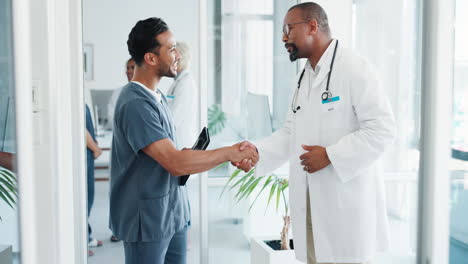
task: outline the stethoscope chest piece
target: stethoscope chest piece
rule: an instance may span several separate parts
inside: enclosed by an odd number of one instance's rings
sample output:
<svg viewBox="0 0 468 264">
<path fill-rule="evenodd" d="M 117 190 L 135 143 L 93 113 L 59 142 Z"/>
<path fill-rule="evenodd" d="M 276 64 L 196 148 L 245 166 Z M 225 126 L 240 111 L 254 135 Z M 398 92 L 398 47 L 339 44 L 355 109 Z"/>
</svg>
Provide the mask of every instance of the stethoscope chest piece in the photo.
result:
<svg viewBox="0 0 468 264">
<path fill-rule="evenodd" d="M 329 99 L 330 98 L 332 98 L 332 93 L 328 91 L 324 91 L 326 92 L 323 92 L 321 97 L 322 101 L 325 101 Z"/>
</svg>

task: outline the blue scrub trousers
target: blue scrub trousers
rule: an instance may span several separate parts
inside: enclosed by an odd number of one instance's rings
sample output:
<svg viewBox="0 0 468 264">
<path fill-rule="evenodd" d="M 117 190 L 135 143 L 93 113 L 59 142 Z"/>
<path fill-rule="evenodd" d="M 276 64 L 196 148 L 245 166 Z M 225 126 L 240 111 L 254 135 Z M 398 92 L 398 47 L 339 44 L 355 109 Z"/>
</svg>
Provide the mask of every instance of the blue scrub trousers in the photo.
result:
<svg viewBox="0 0 468 264">
<path fill-rule="evenodd" d="M 162 240 L 149 242 L 124 242 L 125 258 L 125 264 L 186 264 L 187 250 L 187 237 L 188 225 L 180 231 L 176 233 L 171 237 Z"/>
<path fill-rule="evenodd" d="M 90 213 L 94 200 L 95 187 L 94 166 L 94 157 L 93 152 L 88 149 L 87 150 L 87 215 L 89 220 L 89 217 Z M 88 243 L 91 239 L 91 235 L 92 231 L 88 220 Z"/>
</svg>

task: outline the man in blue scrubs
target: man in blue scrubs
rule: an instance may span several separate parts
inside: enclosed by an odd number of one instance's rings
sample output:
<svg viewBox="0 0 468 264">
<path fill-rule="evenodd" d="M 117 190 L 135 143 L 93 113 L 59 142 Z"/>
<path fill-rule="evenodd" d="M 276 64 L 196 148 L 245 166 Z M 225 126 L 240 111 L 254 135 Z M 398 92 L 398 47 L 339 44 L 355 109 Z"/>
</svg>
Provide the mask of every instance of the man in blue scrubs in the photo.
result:
<svg viewBox="0 0 468 264">
<path fill-rule="evenodd" d="M 239 144 L 209 151 L 179 150 L 175 147 L 175 133 L 172 118 L 165 98 L 157 88 L 161 77 L 174 77 L 177 72 L 177 64 L 180 58 L 173 35 L 164 21 L 158 18 L 150 18 L 138 22 L 131 31 L 127 43 L 129 52 L 137 64 L 132 81 L 124 87 L 117 101 L 115 112 L 112 151 L 110 211 L 111 228 L 115 235 L 124 241 L 126 264 L 186 264 L 186 242 L 187 230 L 190 220 L 189 204 L 185 186 L 179 186 L 179 176 L 199 173 L 210 169 L 226 161 L 239 162 L 249 160 L 253 163 L 258 162 L 258 153 L 251 149 L 240 151 Z"/>
</svg>

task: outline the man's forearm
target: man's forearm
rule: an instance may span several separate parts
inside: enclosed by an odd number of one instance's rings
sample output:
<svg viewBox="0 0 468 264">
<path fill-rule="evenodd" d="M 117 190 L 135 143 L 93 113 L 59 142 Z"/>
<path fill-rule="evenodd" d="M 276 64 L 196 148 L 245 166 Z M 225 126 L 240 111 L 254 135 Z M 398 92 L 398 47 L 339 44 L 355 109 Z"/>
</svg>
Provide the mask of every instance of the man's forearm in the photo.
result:
<svg viewBox="0 0 468 264">
<path fill-rule="evenodd" d="M 166 138 L 158 141 L 156 141 L 142 149 L 144 153 L 156 161 L 169 172 L 172 176 L 178 176 L 190 174 L 194 174 L 209 170 L 226 161 L 236 162 L 240 162 L 245 159 L 252 160 L 255 164 L 258 160 L 258 155 L 254 150 L 250 149 L 242 151 L 239 150 L 240 143 L 233 146 L 225 147 L 213 150 L 202 151 L 200 150 L 177 150 L 171 140 Z"/>
<path fill-rule="evenodd" d="M 184 175 L 200 173 L 211 169 L 217 166 L 226 161 L 230 160 L 230 147 L 226 147 L 218 149 L 205 151 L 195 150 L 181 151 L 178 163 L 180 167 L 180 175 Z M 174 176 L 179 176 L 178 174 Z"/>
<path fill-rule="evenodd" d="M 184 175 L 195 174 L 209 170 L 230 159 L 229 154 L 230 152 L 229 147 L 224 147 L 219 149 L 203 151 L 199 150 L 175 150 L 174 153 L 166 153 L 172 157 L 168 158 L 166 164 L 161 163 L 161 165 L 165 168 L 174 176 L 180 176 Z"/>
</svg>

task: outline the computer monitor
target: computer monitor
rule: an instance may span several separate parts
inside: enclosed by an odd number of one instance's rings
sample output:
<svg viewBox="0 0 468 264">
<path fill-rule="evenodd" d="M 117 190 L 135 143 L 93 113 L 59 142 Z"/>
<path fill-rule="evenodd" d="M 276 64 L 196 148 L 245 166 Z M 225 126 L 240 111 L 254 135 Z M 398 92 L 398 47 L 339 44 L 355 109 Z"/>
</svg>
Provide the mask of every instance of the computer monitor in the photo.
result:
<svg viewBox="0 0 468 264">
<path fill-rule="evenodd" d="M 269 103 L 269 99 L 267 95 L 261 95 L 255 94 L 248 92 L 246 100 L 247 104 L 248 120 L 247 128 L 249 140 L 260 139 L 265 137 L 271 135 L 272 131 L 272 123 L 270 110 Z"/>
</svg>

